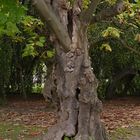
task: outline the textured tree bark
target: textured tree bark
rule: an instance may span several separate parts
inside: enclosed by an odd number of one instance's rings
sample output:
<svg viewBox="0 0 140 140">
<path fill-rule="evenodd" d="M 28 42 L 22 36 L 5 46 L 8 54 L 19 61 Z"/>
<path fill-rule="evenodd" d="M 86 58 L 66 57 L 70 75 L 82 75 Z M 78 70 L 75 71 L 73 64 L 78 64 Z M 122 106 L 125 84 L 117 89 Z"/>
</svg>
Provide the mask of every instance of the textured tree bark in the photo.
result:
<svg viewBox="0 0 140 140">
<path fill-rule="evenodd" d="M 56 61 L 57 59 L 56 66 L 56 89 L 60 104 L 59 112 L 60 116 L 59 122 L 54 126 L 48 130 L 47 135 L 44 136 L 43 140 L 63 140 L 65 136 L 69 137 L 73 137 L 77 140 L 90 140 L 88 139 L 97 140 L 106 140 L 105 131 L 101 123 L 100 118 L 100 114 L 102 109 L 102 105 L 97 96 L 97 81 L 95 75 L 94 75 L 91 67 L 90 58 L 88 52 L 89 47 L 87 37 L 87 26 L 84 22 L 80 21 L 79 15 L 81 11 L 80 0 L 75 0 L 75 6 L 71 9 L 68 4 L 65 0 L 54 0 L 49 2 L 52 8 L 55 13 L 59 18 L 62 25 L 64 29 L 68 34 L 70 38 L 71 42 L 69 46 L 65 45 L 71 50 L 67 52 L 63 51 L 64 47 L 63 45 L 65 41 L 63 37 L 63 43 L 59 36 L 55 41 L 54 39 L 54 43 L 56 50 Z"/>
<path fill-rule="evenodd" d="M 79 33 L 77 35 L 77 29 L 76 32 L 76 36 L 73 38 L 76 39 L 77 37 L 77 41 L 72 44 L 73 48 L 69 53 L 64 53 L 58 46 L 61 44 L 57 43 L 56 42 L 57 48 L 57 68 L 56 66 L 57 90 L 58 96 L 60 100 L 60 119 L 58 123 L 58 124 L 51 128 L 49 130 L 47 134 L 43 139 L 46 140 L 62 140 L 64 136 L 71 137 L 75 137 L 75 140 L 88 140 L 91 138 L 97 140 L 107 140 L 104 129 L 100 121 L 100 113 L 102 109 L 102 106 L 100 101 L 98 100 L 96 91 L 97 87 L 97 81 L 92 71 L 88 54 L 88 45 L 87 40 L 85 36 L 85 31 L 81 28 Z M 77 93 L 77 89 L 79 89 L 79 93 Z M 81 35 L 82 32 L 82 37 Z"/>
</svg>

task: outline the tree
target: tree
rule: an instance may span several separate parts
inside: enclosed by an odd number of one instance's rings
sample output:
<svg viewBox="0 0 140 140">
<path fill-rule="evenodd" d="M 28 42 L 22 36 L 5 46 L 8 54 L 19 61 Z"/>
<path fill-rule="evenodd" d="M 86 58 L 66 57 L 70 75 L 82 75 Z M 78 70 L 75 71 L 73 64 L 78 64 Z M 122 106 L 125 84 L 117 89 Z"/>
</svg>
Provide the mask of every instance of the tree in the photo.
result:
<svg viewBox="0 0 140 140">
<path fill-rule="evenodd" d="M 34 14 L 30 7 L 31 5 L 32 7 L 31 2 L 26 1 L 25 6 L 22 5 L 25 1 L 20 2 L 16 0 L 8 1 L 3 0 L 5 1 L 0 0 L 0 12 L 1 10 L 0 17 L 0 74 L 1 72 L 0 79 L 0 91 L 1 89 L 0 98 L 0 104 L 2 103 L 3 104 L 6 99 L 7 94 L 11 96 L 12 95 L 8 93 L 17 93 L 22 95 L 25 100 L 33 90 L 33 77 L 37 72 L 39 70 L 39 66 L 42 65 L 46 56 L 45 54 L 46 50 L 44 46 L 45 46 L 46 40 L 46 30 L 43 29 L 44 25 L 41 20 L 36 18 L 30 15 L 34 15 Z M 28 9 L 24 7 L 24 6 L 28 7 Z M 41 74 L 40 72 L 37 74 Z"/>
<path fill-rule="evenodd" d="M 92 65 L 94 69 L 94 72 L 99 81 L 98 92 L 98 96 L 101 98 L 105 98 L 112 93 L 113 96 L 124 96 L 135 95 L 137 92 L 139 85 L 139 75 L 137 74 L 134 75 L 129 72 L 129 74 L 124 76 L 117 80 L 114 79 L 119 76 L 121 72 L 124 73 L 124 70 L 128 71 L 131 69 L 135 69 L 137 73 L 140 67 L 139 59 L 140 55 L 139 42 L 140 25 L 139 14 L 139 6 L 138 2 L 135 4 L 128 3 L 126 11 L 112 18 L 108 21 L 106 20 L 99 22 L 98 22 L 92 26 L 89 27 L 89 41 L 91 45 L 90 54 L 92 62 L 93 62 Z M 108 88 L 110 85 L 112 89 Z M 128 77 L 131 78 L 128 81 Z M 114 88 L 112 88 L 111 84 L 112 84 Z M 131 80 L 132 75 L 134 76 Z M 102 4 L 105 5 L 105 3 Z"/>
<path fill-rule="evenodd" d="M 10 42 L 10 38 L 12 38 L 17 34 L 19 33 L 18 26 L 17 28 L 16 23 L 19 23 L 21 19 L 21 18 L 24 14 L 24 9 L 22 6 L 18 6 L 16 1 L 16 4 L 15 5 L 15 1 L 4 1 L 0 0 L 0 36 L 0 74 L 1 72 L 0 79 L 0 98 L 0 102 L 4 103 L 6 100 L 6 90 L 9 86 L 10 78 L 11 74 L 11 70 L 12 58 L 13 52 L 12 48 L 13 44 L 11 40 Z M 19 14 L 14 14 L 17 13 Z"/>
<path fill-rule="evenodd" d="M 86 140 L 90 139 L 101 140 L 106 140 L 107 138 L 102 124 L 100 118 L 100 114 L 102 109 L 102 105 L 97 96 L 97 89 L 98 83 L 96 78 L 92 70 L 90 59 L 88 51 L 89 47 L 87 36 L 88 25 L 97 22 L 97 21 L 106 19 L 116 15 L 122 12 L 125 8 L 124 2 L 120 0 L 117 1 L 117 3 L 109 8 L 104 9 L 96 14 L 96 10 L 97 6 L 100 2 L 100 0 L 96 0 L 86 1 L 77 0 L 73 1 L 63 0 L 33 0 L 33 5 L 37 8 L 41 15 L 47 22 L 51 28 L 54 34 L 53 42 L 56 52 L 56 65 L 55 69 L 56 81 L 56 88 L 60 103 L 60 108 L 59 110 L 61 114 L 59 122 L 53 127 L 49 129 L 48 134 L 44 136 L 44 140 L 61 140 L 65 137 L 75 137 L 75 140 Z M 83 4 L 86 3 L 86 6 Z M 95 14 L 95 16 L 92 15 Z"/>
</svg>

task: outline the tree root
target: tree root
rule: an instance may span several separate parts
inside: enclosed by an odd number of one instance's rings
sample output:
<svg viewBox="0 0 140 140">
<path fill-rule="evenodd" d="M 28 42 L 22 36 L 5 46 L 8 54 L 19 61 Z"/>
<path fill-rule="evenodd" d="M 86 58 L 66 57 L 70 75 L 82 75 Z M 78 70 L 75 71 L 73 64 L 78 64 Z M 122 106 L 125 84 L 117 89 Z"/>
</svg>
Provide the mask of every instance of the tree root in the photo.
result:
<svg viewBox="0 0 140 140">
<path fill-rule="evenodd" d="M 76 132 L 75 125 L 72 124 L 68 121 L 64 121 L 66 122 L 59 123 L 54 126 L 48 130 L 47 135 L 46 134 L 43 138 L 43 140 L 63 140 L 61 139 L 65 136 L 70 137 L 74 136 Z"/>
</svg>

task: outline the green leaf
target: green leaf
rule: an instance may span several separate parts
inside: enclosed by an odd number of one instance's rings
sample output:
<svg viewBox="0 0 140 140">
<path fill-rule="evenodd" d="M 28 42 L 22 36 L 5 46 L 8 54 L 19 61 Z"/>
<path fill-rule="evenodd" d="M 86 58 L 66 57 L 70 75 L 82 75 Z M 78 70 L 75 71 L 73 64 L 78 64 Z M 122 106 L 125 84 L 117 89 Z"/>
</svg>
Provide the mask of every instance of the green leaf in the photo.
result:
<svg viewBox="0 0 140 140">
<path fill-rule="evenodd" d="M 140 34 L 136 34 L 135 39 L 136 41 L 140 42 Z"/>
<path fill-rule="evenodd" d="M 5 34 L 7 34 L 9 36 L 14 36 L 15 34 L 20 32 L 18 28 L 15 23 L 9 22 L 6 23 L 6 27 Z"/>
<path fill-rule="evenodd" d="M 107 37 L 121 38 L 120 37 L 120 35 L 121 31 L 116 28 L 112 27 L 108 27 L 107 29 L 102 32 L 102 36 L 106 38 Z"/>
<path fill-rule="evenodd" d="M 41 43 L 45 43 L 45 41 L 46 41 L 44 36 L 41 36 L 39 39 L 39 40 Z"/>
<path fill-rule="evenodd" d="M 90 0 L 83 0 L 82 8 L 83 6 L 84 10 L 85 8 L 86 10 L 91 2 Z"/>
<path fill-rule="evenodd" d="M 51 58 L 54 56 L 54 51 L 47 51 L 47 55 L 50 59 Z"/>
<path fill-rule="evenodd" d="M 39 36 L 39 41 L 36 42 L 36 45 L 40 47 L 43 47 L 46 40 L 45 41 L 45 37 L 41 36 L 40 38 Z"/>
<path fill-rule="evenodd" d="M 114 5 L 116 2 L 116 0 L 106 0 L 110 5 Z"/>
<path fill-rule="evenodd" d="M 103 44 L 102 45 L 100 48 L 101 50 L 105 49 L 107 51 L 111 52 L 112 50 L 109 44 L 107 43 Z"/>
<path fill-rule="evenodd" d="M 0 36 L 3 35 L 5 30 L 4 31 L 4 26 L 0 26 Z"/>
<path fill-rule="evenodd" d="M 5 24 L 7 20 L 7 16 L 6 16 L 2 13 L 0 13 L 0 26 Z"/>
<path fill-rule="evenodd" d="M 22 57 L 33 56 L 33 57 L 37 55 L 38 54 L 34 48 L 34 46 L 33 48 L 34 44 L 27 44 L 23 51 Z"/>
<path fill-rule="evenodd" d="M 37 46 L 41 47 L 45 46 L 44 45 L 42 42 L 38 41 L 36 43 Z"/>
</svg>

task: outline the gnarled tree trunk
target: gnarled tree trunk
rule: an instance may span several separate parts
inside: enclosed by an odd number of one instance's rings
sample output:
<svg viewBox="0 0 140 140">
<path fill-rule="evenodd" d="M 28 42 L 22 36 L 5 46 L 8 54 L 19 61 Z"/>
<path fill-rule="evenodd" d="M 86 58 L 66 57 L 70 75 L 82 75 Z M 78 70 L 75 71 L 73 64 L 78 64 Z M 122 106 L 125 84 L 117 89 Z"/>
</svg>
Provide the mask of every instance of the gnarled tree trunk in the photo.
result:
<svg viewBox="0 0 140 140">
<path fill-rule="evenodd" d="M 75 137 L 75 140 L 87 140 L 91 138 L 97 140 L 105 140 L 106 138 L 105 134 L 100 121 L 100 114 L 102 106 L 100 101 L 98 100 L 96 91 L 97 87 L 97 81 L 94 74 L 93 74 L 88 53 L 87 27 L 80 22 L 78 16 L 74 10 L 78 9 L 73 9 L 70 17 L 70 13 L 68 18 L 68 13 L 67 9 L 65 9 L 64 5 L 56 5 L 61 3 L 54 2 L 53 7 L 57 13 L 64 27 L 68 30 L 72 40 L 70 46 L 71 50 L 66 54 L 62 49 L 62 44 L 55 40 L 54 42 L 56 49 L 57 66 L 56 67 L 57 89 L 57 93 L 60 100 L 60 119 L 57 125 L 48 130 L 48 134 L 44 138 L 44 140 L 62 140 L 63 136 L 71 137 Z M 80 89 L 78 94 L 77 89 Z"/>
<path fill-rule="evenodd" d="M 95 21 L 93 18 L 93 14 L 100 0 L 92 0 L 88 8 L 84 10 L 82 7 L 82 0 L 74 0 L 71 7 L 68 0 L 33 0 L 34 4 L 37 8 L 41 14 L 46 20 L 52 29 L 56 37 L 53 43 L 56 49 L 56 56 L 57 64 L 55 69 L 56 79 L 56 89 L 57 93 L 60 103 L 60 107 L 59 111 L 60 117 L 59 121 L 56 125 L 49 129 L 47 135 L 42 139 L 47 140 L 63 140 L 65 136 L 69 137 L 73 137 L 77 140 L 90 140 L 88 139 L 97 140 L 107 140 L 105 132 L 100 120 L 100 115 L 102 108 L 102 104 L 99 100 L 97 96 L 97 81 L 92 69 L 88 52 L 89 46 L 88 47 L 87 30 L 89 23 Z M 98 16 L 103 19 L 106 15 L 107 19 L 110 15 L 111 16 L 120 12 L 120 7 L 118 8 L 122 3 L 116 6 L 112 7 L 113 10 L 108 9 L 102 12 Z M 99 17 L 94 17 L 97 19 Z"/>
<path fill-rule="evenodd" d="M 57 41 L 56 43 L 57 49 L 56 48 L 57 56 L 57 65 L 56 69 L 57 87 L 57 93 L 60 100 L 60 120 L 58 124 L 50 129 L 47 134 L 44 138 L 44 140 L 60 140 L 65 136 L 71 137 L 76 136 L 75 140 L 88 140 L 91 136 L 91 138 L 95 138 L 95 140 L 106 140 L 105 135 L 100 120 L 101 104 L 102 103 L 98 100 L 96 91 L 97 87 L 97 81 L 94 74 L 93 74 L 88 54 L 88 47 L 87 40 L 85 34 L 85 29 L 83 29 L 83 27 L 79 25 L 77 28 L 80 27 L 80 32 L 77 33 L 77 29 L 76 31 L 73 35 L 75 42 L 72 43 L 73 48 L 69 53 L 65 53 L 60 49 L 60 45 Z M 79 89 L 79 93 L 77 93 L 77 89 Z"/>
</svg>

